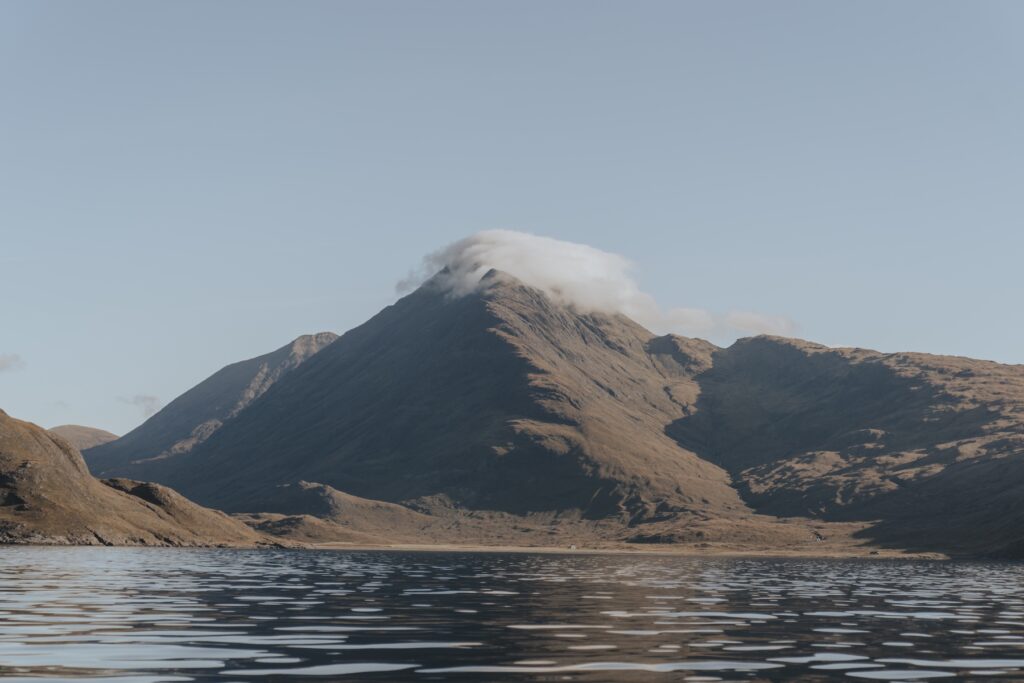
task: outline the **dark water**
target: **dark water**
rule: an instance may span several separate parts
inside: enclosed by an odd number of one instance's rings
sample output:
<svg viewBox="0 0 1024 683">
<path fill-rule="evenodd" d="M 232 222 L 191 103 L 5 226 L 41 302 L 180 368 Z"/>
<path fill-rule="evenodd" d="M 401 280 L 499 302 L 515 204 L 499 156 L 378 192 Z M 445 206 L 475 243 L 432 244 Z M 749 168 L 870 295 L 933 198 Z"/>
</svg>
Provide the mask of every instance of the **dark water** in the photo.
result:
<svg viewBox="0 0 1024 683">
<path fill-rule="evenodd" d="M 709 681 L 1024 680 L 1024 565 L 878 561 L 730 560 L 614 556 L 359 552 L 0 548 L 0 678 L 29 680 L 50 679 L 253 681 Z"/>
</svg>

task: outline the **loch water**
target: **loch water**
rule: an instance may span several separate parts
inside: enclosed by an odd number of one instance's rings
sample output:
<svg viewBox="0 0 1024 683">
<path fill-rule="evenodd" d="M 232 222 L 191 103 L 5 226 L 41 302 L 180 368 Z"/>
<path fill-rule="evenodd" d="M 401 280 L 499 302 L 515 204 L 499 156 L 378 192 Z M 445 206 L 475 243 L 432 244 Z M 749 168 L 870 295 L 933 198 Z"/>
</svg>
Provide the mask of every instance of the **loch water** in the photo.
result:
<svg viewBox="0 0 1024 683">
<path fill-rule="evenodd" d="M 627 681 L 894 681 L 899 680 L 1024 681 L 1024 566 L 1016 564 L 881 560 L 730 559 L 635 555 L 269 550 L 218 550 L 0 547 L 0 680 L 185 681 Z"/>
</svg>

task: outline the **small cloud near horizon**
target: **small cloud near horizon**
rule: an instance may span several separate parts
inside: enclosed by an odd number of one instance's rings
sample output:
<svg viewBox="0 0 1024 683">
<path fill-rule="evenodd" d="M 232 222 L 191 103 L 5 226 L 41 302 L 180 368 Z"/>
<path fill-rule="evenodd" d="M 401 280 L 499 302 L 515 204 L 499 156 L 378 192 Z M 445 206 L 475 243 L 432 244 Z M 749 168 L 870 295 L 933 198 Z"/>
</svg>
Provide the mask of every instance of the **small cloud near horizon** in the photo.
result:
<svg viewBox="0 0 1024 683">
<path fill-rule="evenodd" d="M 130 397 L 117 397 L 120 402 L 139 407 L 143 412 L 144 418 L 149 418 L 161 409 L 162 403 L 158 397 L 150 395 L 137 394 Z"/>
<path fill-rule="evenodd" d="M 18 370 L 23 368 L 26 365 L 20 355 L 16 354 L 0 354 L 0 372 L 4 372 Z"/>
</svg>

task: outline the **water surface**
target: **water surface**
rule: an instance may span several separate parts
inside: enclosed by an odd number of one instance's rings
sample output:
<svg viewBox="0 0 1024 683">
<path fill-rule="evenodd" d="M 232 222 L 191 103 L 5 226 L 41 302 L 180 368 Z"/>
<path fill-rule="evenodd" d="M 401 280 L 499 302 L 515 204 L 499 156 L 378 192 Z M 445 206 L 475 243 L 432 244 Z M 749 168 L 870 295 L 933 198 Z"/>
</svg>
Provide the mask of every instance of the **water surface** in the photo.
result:
<svg viewBox="0 0 1024 683">
<path fill-rule="evenodd" d="M 0 678 L 7 680 L 221 681 L 658 681 L 882 681 L 903 680 L 1024 681 L 1024 566 L 1012 564 L 914 562 L 680 558 L 659 556 L 72 548 L 0 548 Z"/>
</svg>

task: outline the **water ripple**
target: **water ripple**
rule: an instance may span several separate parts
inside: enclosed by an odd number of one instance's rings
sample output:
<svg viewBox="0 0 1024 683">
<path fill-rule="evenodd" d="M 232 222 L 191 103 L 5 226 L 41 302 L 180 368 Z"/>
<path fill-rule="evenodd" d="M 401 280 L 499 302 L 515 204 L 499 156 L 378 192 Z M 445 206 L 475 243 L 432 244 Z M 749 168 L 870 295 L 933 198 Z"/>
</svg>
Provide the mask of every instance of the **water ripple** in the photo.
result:
<svg viewBox="0 0 1024 683">
<path fill-rule="evenodd" d="M 80 680 L 120 682 L 286 680 L 466 681 L 580 680 L 909 681 L 917 680 L 1024 681 L 1024 567 L 1012 564 L 683 558 L 638 556 L 134 549 L 0 548 L 0 677 L 5 681 Z"/>
</svg>

